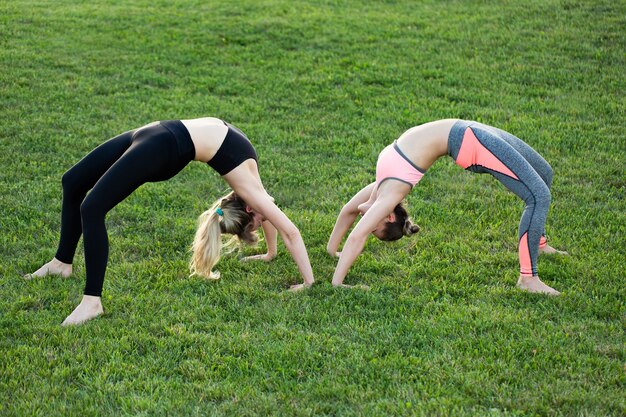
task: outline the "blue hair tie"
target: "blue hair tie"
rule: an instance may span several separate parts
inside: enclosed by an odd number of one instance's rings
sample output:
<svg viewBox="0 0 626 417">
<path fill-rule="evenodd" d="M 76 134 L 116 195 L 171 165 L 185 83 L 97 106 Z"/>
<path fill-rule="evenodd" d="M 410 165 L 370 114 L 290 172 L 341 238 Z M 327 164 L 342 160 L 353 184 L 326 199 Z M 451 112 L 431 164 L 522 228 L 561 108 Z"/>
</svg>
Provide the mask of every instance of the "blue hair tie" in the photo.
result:
<svg viewBox="0 0 626 417">
<path fill-rule="evenodd" d="M 219 206 L 216 210 L 216 212 L 219 216 L 223 216 L 224 214 L 221 208 Z"/>
</svg>

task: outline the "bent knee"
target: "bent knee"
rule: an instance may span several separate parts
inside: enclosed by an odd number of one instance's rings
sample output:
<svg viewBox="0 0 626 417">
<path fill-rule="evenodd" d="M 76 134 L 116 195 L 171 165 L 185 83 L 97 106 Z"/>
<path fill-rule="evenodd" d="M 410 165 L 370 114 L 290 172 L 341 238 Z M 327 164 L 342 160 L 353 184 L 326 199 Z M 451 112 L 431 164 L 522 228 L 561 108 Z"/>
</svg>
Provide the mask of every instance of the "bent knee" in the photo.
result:
<svg viewBox="0 0 626 417">
<path fill-rule="evenodd" d="M 80 209 L 81 217 L 84 219 L 88 219 L 100 216 L 105 216 L 106 212 L 103 208 L 103 204 L 96 198 L 91 194 L 85 198 L 81 204 Z"/>
<path fill-rule="evenodd" d="M 64 173 L 61 179 L 63 190 L 67 191 L 71 191 L 79 188 L 81 181 L 81 176 L 79 172 L 73 168 L 71 168 Z"/>
<path fill-rule="evenodd" d="M 551 166 L 547 163 L 546 162 L 547 167 L 546 168 L 545 174 L 546 178 L 545 177 L 546 184 L 549 188 L 551 187 L 553 178 L 553 170 Z"/>
<path fill-rule="evenodd" d="M 546 186 L 537 190 L 534 194 L 535 200 L 535 204 L 538 205 L 549 206 L 551 201 L 551 194 L 550 189 Z"/>
</svg>

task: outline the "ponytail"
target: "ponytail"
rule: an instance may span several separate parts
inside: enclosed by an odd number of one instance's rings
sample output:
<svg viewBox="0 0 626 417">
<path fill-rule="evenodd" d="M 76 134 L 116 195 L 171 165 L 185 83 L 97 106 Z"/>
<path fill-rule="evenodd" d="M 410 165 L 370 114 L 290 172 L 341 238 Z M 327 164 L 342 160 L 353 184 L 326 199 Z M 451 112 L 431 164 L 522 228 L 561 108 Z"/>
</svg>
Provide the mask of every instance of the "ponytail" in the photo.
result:
<svg viewBox="0 0 626 417">
<path fill-rule="evenodd" d="M 201 214 L 198 220 L 198 226 L 191 249 L 192 253 L 190 264 L 191 275 L 199 275 L 211 279 L 219 279 L 221 273 L 212 270 L 220 259 L 222 248 L 232 251 L 239 241 L 249 244 L 257 243 L 258 239 L 256 231 L 252 230 L 253 222 L 253 215 L 247 212 L 245 202 L 233 192 L 214 203 L 208 210 Z M 225 243 L 222 243 L 221 233 L 226 233 L 235 235 Z"/>
<path fill-rule="evenodd" d="M 406 236 L 410 236 L 418 232 L 421 228 L 416 224 L 411 222 L 408 213 L 400 202 L 394 209 L 395 221 L 392 223 L 388 223 L 380 240 L 387 241 L 394 241 Z"/>
<path fill-rule="evenodd" d="M 190 264 L 191 275 L 199 275 L 211 279 L 219 279 L 220 275 L 219 271 L 213 272 L 212 267 L 219 261 L 221 249 L 221 232 L 219 215 L 216 211 L 218 204 L 214 204 L 214 206 L 200 215 L 198 222 L 198 226 L 192 246 L 192 256 Z"/>
<path fill-rule="evenodd" d="M 419 232 L 420 228 L 419 225 L 413 223 L 407 218 L 403 226 L 403 235 L 406 236 L 410 236 L 418 232 Z"/>
</svg>

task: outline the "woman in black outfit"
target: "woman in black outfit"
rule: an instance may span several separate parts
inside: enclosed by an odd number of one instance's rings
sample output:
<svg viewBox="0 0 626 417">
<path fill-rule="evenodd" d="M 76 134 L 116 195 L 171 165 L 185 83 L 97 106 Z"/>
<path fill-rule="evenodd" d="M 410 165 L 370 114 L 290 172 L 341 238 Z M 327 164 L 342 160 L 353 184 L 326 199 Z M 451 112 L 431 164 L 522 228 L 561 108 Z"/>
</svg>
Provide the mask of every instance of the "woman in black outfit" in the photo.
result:
<svg viewBox="0 0 626 417">
<path fill-rule="evenodd" d="M 193 246 L 193 253 L 190 265 L 191 273 L 215 279 L 219 278 L 219 273 L 211 270 L 219 259 L 221 247 L 221 233 L 233 234 L 246 243 L 253 243 L 257 241 L 256 230 L 263 226 L 269 252 L 252 258 L 271 260 L 276 254 L 276 236 L 279 231 L 305 282 L 291 287 L 296 290 L 312 285 L 314 278 L 306 249 L 299 230 L 275 204 L 262 185 L 258 170 L 256 152 L 247 137 L 237 128 L 217 118 L 206 117 L 197 119 L 155 122 L 112 138 L 95 149 L 64 174 L 62 179 L 63 195 L 60 242 L 55 258 L 27 277 L 40 277 L 48 275 L 70 276 L 72 269 L 72 262 L 79 239 L 83 234 L 86 271 L 86 286 L 82 301 L 64 321 L 63 325 L 80 324 L 103 313 L 101 294 L 108 257 L 108 241 L 105 219 L 107 213 L 144 183 L 162 181 L 172 178 L 193 160 L 206 162 L 226 180 L 233 192 L 217 201 L 211 208 L 201 215 Z"/>
</svg>

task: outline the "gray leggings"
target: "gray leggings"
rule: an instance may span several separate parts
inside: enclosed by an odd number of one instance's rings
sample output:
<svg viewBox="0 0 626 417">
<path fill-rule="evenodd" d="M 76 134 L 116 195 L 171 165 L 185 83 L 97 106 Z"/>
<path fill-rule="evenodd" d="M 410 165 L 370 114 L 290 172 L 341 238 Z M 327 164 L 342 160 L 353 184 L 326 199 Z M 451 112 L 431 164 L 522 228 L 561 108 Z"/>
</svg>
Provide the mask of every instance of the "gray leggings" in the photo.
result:
<svg viewBox="0 0 626 417">
<path fill-rule="evenodd" d="M 553 171 L 549 164 L 533 149 L 520 139 L 511 134 L 500 129 L 476 122 L 460 120 L 452 127 L 448 141 L 448 152 L 458 165 L 467 170 L 478 173 L 489 173 L 524 201 L 526 205 L 519 224 L 519 247 L 520 271 L 522 275 L 537 276 L 537 259 L 539 247 L 545 245 L 545 223 L 551 199 L 550 189 L 552 181 Z"/>
</svg>

